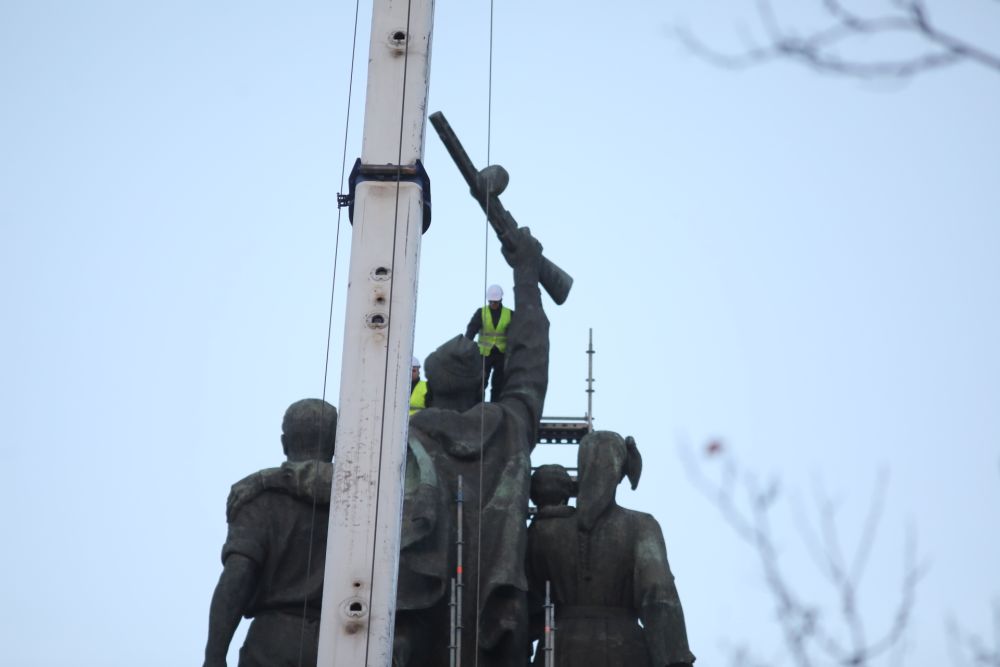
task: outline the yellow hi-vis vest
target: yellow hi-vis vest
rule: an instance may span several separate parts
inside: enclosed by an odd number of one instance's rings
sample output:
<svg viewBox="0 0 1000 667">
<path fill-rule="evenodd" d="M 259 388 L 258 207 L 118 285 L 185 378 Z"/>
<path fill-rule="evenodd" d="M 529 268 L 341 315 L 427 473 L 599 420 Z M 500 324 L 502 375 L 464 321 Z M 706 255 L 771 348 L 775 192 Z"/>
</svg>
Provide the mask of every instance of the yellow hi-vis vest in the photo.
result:
<svg viewBox="0 0 1000 667">
<path fill-rule="evenodd" d="M 507 340 L 506 332 L 511 320 L 511 310 L 501 305 L 501 313 L 496 329 L 493 325 L 493 319 L 488 305 L 482 307 L 482 328 L 478 338 L 479 345 L 482 356 L 488 356 L 495 345 L 501 353 L 505 353 Z"/>
<path fill-rule="evenodd" d="M 409 415 L 412 415 L 416 412 L 426 407 L 426 402 L 427 386 L 426 381 L 419 381 L 414 387 L 411 392 L 409 404 Z"/>
</svg>

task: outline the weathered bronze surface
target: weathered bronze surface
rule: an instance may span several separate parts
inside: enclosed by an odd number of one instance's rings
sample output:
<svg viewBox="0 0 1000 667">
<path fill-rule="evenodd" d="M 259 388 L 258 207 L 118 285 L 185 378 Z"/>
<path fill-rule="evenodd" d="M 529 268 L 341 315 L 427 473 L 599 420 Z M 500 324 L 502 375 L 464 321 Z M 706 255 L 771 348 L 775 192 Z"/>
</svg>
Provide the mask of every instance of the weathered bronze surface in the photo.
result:
<svg viewBox="0 0 1000 667">
<path fill-rule="evenodd" d="M 581 440 L 578 456 L 579 487 L 575 512 L 568 512 L 560 503 L 539 511 L 528 531 L 527 571 L 532 594 L 533 622 L 540 616 L 546 581 L 550 582 L 556 617 L 555 662 L 558 667 L 664 667 L 668 665 L 688 665 L 695 660 L 688 647 L 682 608 L 670 569 L 660 526 L 651 515 L 619 507 L 615 501 L 617 485 L 627 476 L 635 489 L 641 472 L 641 459 L 633 440 L 608 431 L 595 431 Z M 533 623 L 533 637 L 541 637 L 540 621 Z M 537 652 L 534 665 L 544 664 L 541 650 Z M 558 475 L 547 471 L 543 473 L 553 481 Z M 558 482 L 538 485 L 556 487 Z M 548 499 L 558 499 L 558 492 Z"/>
<path fill-rule="evenodd" d="M 241 617 L 254 618 L 240 653 L 240 667 L 316 664 L 319 617 L 326 549 L 336 423 L 336 408 L 318 399 L 305 399 L 290 405 L 284 417 L 281 440 L 287 461 L 279 467 L 258 471 L 233 485 L 226 507 L 228 534 L 222 553 L 223 571 L 212 598 L 204 667 L 224 667 L 230 642 Z"/>
<path fill-rule="evenodd" d="M 483 403 L 479 346 L 460 334 L 427 357 L 425 367 L 433 404 L 411 416 L 408 442 L 393 660 L 394 667 L 439 667 L 450 662 L 450 584 L 453 576 L 461 580 L 461 663 L 486 667 L 524 667 L 530 661 L 531 641 L 540 637 L 541 603 L 549 581 L 556 622 L 555 656 L 558 667 L 662 667 L 692 664 L 682 610 L 659 525 L 652 516 L 620 507 L 615 501 L 617 485 L 627 476 L 635 489 L 643 466 L 634 440 L 606 431 L 591 432 L 580 440 L 576 482 L 561 465 L 542 465 L 532 477 L 530 459 L 548 385 L 549 324 L 541 303 L 538 274 L 543 260 L 539 244 L 525 227 L 508 236 L 502 250 L 513 271 L 516 314 L 507 332 L 507 379 L 498 401 Z M 287 460 L 279 467 L 259 471 L 233 485 L 226 508 L 229 530 L 222 556 L 224 568 L 211 603 L 204 667 L 224 666 L 229 645 L 241 616 L 254 619 L 240 654 L 240 667 L 316 664 L 337 410 L 316 398 L 291 405 L 284 418 L 282 441 Z M 460 487 L 463 510 L 461 528 L 462 568 L 458 561 L 459 528 L 455 502 Z M 538 507 L 529 528 L 524 520 L 530 499 Z M 540 650 L 533 664 L 544 664 Z"/>
<path fill-rule="evenodd" d="M 547 318 L 542 308 L 538 281 L 541 247 L 525 227 L 513 233 L 503 253 L 513 269 L 515 306 L 518 315 L 508 328 L 507 379 L 498 402 L 481 403 L 480 357 L 477 345 L 460 335 L 447 342 L 425 360 L 425 369 L 434 404 L 412 416 L 410 423 L 393 665 L 411 667 L 448 665 L 449 584 L 456 571 L 456 493 L 458 476 L 462 476 L 464 492 L 464 585 L 462 665 L 515 667 L 527 664 L 527 583 L 524 565 L 531 454 L 547 388 L 549 347 Z"/>
<path fill-rule="evenodd" d="M 556 464 L 546 464 L 538 467 L 532 475 L 530 485 L 530 498 L 536 509 L 534 520 L 556 516 L 570 516 L 576 509 L 567 505 L 569 499 L 577 495 L 576 484 L 563 466 Z"/>
</svg>

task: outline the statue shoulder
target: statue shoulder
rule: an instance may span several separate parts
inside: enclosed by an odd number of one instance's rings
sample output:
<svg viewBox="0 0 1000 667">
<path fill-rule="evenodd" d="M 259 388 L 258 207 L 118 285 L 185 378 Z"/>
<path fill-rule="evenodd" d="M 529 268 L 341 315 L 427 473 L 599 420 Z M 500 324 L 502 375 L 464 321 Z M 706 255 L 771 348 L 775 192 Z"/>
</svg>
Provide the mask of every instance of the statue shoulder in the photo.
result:
<svg viewBox="0 0 1000 667">
<path fill-rule="evenodd" d="M 264 479 L 266 475 L 279 468 L 269 468 L 258 471 L 247 476 L 232 485 L 226 504 L 226 510 L 227 522 L 231 523 L 243 507 L 259 495 L 264 489 Z"/>
<path fill-rule="evenodd" d="M 245 506 L 266 492 L 274 492 L 283 493 L 300 500 L 317 502 L 322 505 L 329 505 L 333 471 L 332 463 L 322 461 L 284 462 L 280 467 L 263 469 L 244 478 L 232 486 L 227 502 L 227 521 L 231 522 Z"/>
<path fill-rule="evenodd" d="M 627 515 L 629 519 L 640 532 L 647 532 L 654 531 L 658 533 L 662 532 L 658 520 L 652 515 L 648 513 L 619 507 L 619 509 Z"/>
<path fill-rule="evenodd" d="M 419 411 L 410 418 L 411 432 L 416 432 L 431 454 L 439 449 L 450 455 L 460 458 L 469 458 L 478 456 L 483 442 L 490 442 L 505 420 L 505 411 L 498 403 L 480 403 L 464 412 L 430 407 Z"/>
</svg>

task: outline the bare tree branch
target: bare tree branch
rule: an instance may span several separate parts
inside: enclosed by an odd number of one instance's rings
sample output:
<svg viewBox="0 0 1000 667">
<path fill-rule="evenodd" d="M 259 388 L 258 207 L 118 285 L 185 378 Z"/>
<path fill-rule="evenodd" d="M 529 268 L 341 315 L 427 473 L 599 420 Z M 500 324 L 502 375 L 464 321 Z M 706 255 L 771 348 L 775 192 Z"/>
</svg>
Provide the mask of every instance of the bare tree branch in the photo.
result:
<svg viewBox="0 0 1000 667">
<path fill-rule="evenodd" d="M 869 627 L 858 604 L 861 581 L 878 534 L 878 527 L 883 510 L 888 477 L 884 470 L 878 475 L 857 547 L 847 559 L 841 546 L 835 505 L 825 493 L 816 498 L 820 537 L 803 521 L 799 530 L 813 560 L 832 590 L 837 620 L 831 620 L 823 611 L 823 606 L 805 601 L 796 591 L 783 569 L 771 526 L 771 513 L 779 501 L 780 486 L 774 477 L 763 486 L 728 454 L 716 455 L 723 450 L 714 443 L 707 450 L 720 464 L 718 482 L 711 481 L 701 465 L 696 462 L 689 448 L 681 447 L 681 458 L 690 480 L 716 507 L 733 531 L 756 552 L 764 581 L 774 601 L 776 614 L 786 649 L 795 665 L 809 667 L 828 661 L 837 665 L 867 666 L 900 645 L 911 618 L 917 587 L 926 569 L 918 563 L 916 543 L 911 532 L 905 541 L 899 599 L 885 630 L 870 640 Z M 743 646 L 732 653 L 733 664 L 750 665 L 753 661 Z M 846 643 L 836 637 L 835 626 L 845 628 L 847 635 Z M 741 503 L 737 496 L 738 489 L 745 493 L 746 500 Z"/>
<path fill-rule="evenodd" d="M 1000 53 L 946 31 L 932 20 L 922 0 L 894 0 L 895 12 L 876 16 L 863 16 L 847 8 L 841 0 L 815 0 L 826 15 L 828 24 L 798 37 L 792 30 L 781 25 L 776 12 L 768 0 L 756 0 L 757 15 L 768 43 L 762 45 L 754 45 L 735 53 L 728 53 L 709 46 L 687 30 L 675 26 L 669 34 L 691 52 L 714 65 L 730 69 L 747 67 L 779 59 L 793 60 L 819 71 L 860 78 L 907 78 L 917 74 L 966 62 L 975 63 L 1000 73 Z M 887 35 L 900 34 L 912 36 L 924 45 L 921 52 L 897 59 L 867 59 L 860 57 L 844 57 L 839 54 L 855 38 Z"/>
<path fill-rule="evenodd" d="M 948 632 L 957 657 L 956 662 L 961 665 L 974 665 L 978 667 L 1000 667 L 1000 600 L 995 600 L 992 605 L 993 623 L 993 630 L 992 647 L 988 647 L 982 638 L 976 635 L 968 634 L 961 630 L 954 619 L 949 619 L 948 626 Z"/>
<path fill-rule="evenodd" d="M 880 469 L 877 479 L 874 494 L 859 542 L 859 546 L 850 570 L 850 575 L 853 585 L 858 586 L 869 556 L 876 537 L 878 524 L 883 510 L 886 491 L 888 486 L 888 470 Z"/>
<path fill-rule="evenodd" d="M 917 562 L 917 552 L 915 530 L 911 527 L 908 531 L 904 552 L 903 576 L 901 582 L 900 596 L 891 625 L 884 635 L 878 640 L 869 644 L 867 651 L 869 657 L 874 658 L 888 651 L 900 642 L 908 626 L 914 605 L 917 586 L 927 571 L 927 566 Z"/>
</svg>

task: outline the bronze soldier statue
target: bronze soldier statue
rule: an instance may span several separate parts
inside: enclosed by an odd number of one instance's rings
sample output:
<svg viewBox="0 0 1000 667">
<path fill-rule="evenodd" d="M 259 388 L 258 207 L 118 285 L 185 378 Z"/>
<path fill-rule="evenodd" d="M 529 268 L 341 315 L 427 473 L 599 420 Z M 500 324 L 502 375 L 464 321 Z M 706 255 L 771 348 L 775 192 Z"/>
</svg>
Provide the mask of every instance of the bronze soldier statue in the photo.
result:
<svg viewBox="0 0 1000 667">
<path fill-rule="evenodd" d="M 633 440 L 608 431 L 596 431 L 582 438 L 578 454 L 578 490 L 576 511 L 562 516 L 539 515 L 529 530 L 527 570 L 534 601 L 544 595 L 546 581 L 550 581 L 556 621 L 555 662 L 558 667 L 661 667 L 692 664 L 695 659 L 688 646 L 682 608 L 670 569 L 659 523 L 650 515 L 620 507 L 615 501 L 616 487 L 627 476 L 635 489 L 641 472 L 641 458 Z M 536 652 L 535 665 L 544 664 L 541 650 Z"/>
<path fill-rule="evenodd" d="M 287 461 L 279 467 L 259 471 L 233 485 L 227 504 L 228 535 L 221 554 L 224 567 L 211 601 L 208 640 L 205 651 L 204 667 L 225 667 L 229 645 L 242 615 L 253 619 L 240 654 L 239 667 L 281 667 L 298 664 L 315 665 L 325 560 L 337 413 L 333 406 L 319 399 L 305 399 L 290 405 L 284 416 L 281 439 Z"/>
<path fill-rule="evenodd" d="M 464 488 L 464 567 L 462 664 L 484 667 L 521 667 L 526 663 L 527 625 L 527 583 L 524 568 L 531 451 L 535 442 L 548 382 L 549 324 L 542 307 L 538 282 L 542 248 L 525 227 L 513 232 L 504 246 L 504 255 L 513 270 L 515 304 L 518 315 L 507 331 L 506 380 L 497 402 L 482 402 L 481 355 L 476 344 L 459 334 L 425 359 L 425 370 L 434 405 L 412 415 L 410 422 L 393 664 L 400 667 L 438 667 L 449 664 L 449 585 L 457 569 L 455 499 L 459 475 Z"/>
</svg>

